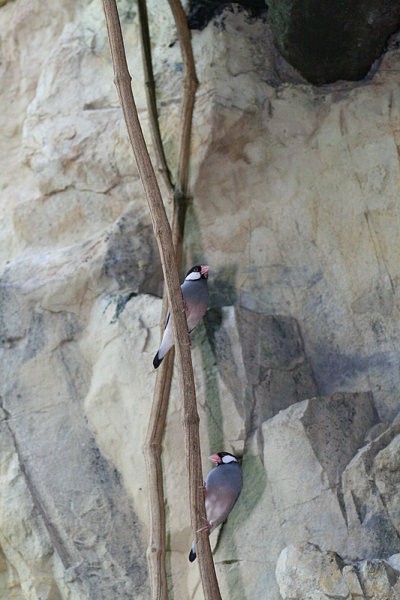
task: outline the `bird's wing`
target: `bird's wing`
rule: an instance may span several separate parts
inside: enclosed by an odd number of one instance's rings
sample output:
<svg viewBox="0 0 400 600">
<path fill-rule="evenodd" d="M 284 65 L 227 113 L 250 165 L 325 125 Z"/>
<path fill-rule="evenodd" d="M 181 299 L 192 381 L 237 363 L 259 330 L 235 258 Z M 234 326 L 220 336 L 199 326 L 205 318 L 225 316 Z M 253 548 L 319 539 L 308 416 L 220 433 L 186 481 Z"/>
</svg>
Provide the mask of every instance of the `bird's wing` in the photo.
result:
<svg viewBox="0 0 400 600">
<path fill-rule="evenodd" d="M 206 507 L 207 520 L 212 523 L 213 529 L 223 522 L 227 517 L 232 509 L 238 497 L 239 493 L 231 488 L 225 488 L 223 489 L 219 489 L 217 494 L 213 494 L 213 490 L 207 490 L 205 503 Z"/>
</svg>

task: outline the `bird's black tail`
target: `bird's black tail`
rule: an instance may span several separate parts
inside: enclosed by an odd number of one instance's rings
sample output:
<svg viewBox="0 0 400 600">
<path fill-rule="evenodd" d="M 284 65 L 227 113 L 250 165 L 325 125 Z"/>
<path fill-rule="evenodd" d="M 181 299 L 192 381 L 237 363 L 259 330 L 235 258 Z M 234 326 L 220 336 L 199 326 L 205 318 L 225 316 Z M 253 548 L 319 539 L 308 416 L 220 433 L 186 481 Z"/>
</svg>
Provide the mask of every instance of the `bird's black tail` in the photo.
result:
<svg viewBox="0 0 400 600">
<path fill-rule="evenodd" d="M 158 351 L 153 360 L 153 365 L 155 369 L 157 369 L 161 363 L 163 359 L 163 357 L 161 358 L 159 358 L 159 353 Z"/>
<path fill-rule="evenodd" d="M 192 548 L 189 554 L 189 561 L 192 562 L 196 559 L 196 552 L 192 549 L 194 548 Z"/>
</svg>

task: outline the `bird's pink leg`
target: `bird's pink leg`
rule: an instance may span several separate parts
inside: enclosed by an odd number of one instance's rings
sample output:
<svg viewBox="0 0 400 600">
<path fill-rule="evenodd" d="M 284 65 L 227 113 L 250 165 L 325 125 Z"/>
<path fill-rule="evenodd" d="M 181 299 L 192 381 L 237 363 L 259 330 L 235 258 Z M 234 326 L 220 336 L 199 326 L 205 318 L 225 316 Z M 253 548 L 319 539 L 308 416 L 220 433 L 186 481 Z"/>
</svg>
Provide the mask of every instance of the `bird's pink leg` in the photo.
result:
<svg viewBox="0 0 400 600">
<path fill-rule="evenodd" d="M 203 517 L 202 517 L 206 522 L 207 524 L 203 527 L 197 530 L 196 532 L 198 533 L 208 531 L 213 527 L 213 523 L 210 521 L 206 521 L 208 520 Z"/>
</svg>

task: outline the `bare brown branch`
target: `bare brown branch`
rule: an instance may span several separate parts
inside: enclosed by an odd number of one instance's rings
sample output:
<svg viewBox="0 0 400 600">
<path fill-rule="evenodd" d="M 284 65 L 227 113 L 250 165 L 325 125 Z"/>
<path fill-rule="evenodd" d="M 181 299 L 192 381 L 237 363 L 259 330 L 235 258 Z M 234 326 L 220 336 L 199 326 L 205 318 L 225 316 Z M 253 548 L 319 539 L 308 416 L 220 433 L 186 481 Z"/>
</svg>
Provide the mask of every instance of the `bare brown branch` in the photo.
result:
<svg viewBox="0 0 400 600">
<path fill-rule="evenodd" d="M 164 179 L 165 184 L 168 191 L 173 192 L 173 185 L 170 171 L 167 162 L 164 151 L 159 123 L 156 95 L 156 89 L 153 71 L 149 26 L 146 0 L 138 0 L 141 42 L 142 49 L 143 71 L 144 69 L 146 95 L 150 125 L 150 130 L 159 170 Z"/>
<path fill-rule="evenodd" d="M 162 465 L 162 444 L 165 427 L 173 371 L 174 349 L 172 349 L 157 371 L 156 382 L 153 394 L 152 407 L 143 452 L 145 458 L 149 500 L 149 537 L 147 551 L 147 559 L 152 600 L 168 600 L 168 591 L 166 565 L 166 523 L 163 478 Z M 171 197 L 174 197 L 174 188 L 169 168 L 166 159 L 160 130 L 157 106 L 155 82 L 153 72 L 149 26 L 146 0 L 138 0 L 142 56 L 145 79 L 147 104 L 151 133 L 155 152 L 159 167 L 159 171 L 163 177 L 165 185 Z M 164 293 L 161 323 L 164 324 L 168 303 L 165 289 Z M 174 201 L 173 208 L 173 215 L 175 215 L 177 206 Z M 176 262 L 179 270 L 180 263 Z"/>
<path fill-rule="evenodd" d="M 172 236 L 179 271 L 182 261 L 184 226 L 188 200 L 187 194 L 191 128 L 192 115 L 197 84 L 195 69 L 187 23 L 180 5 L 173 12 L 175 19 L 184 65 L 184 87 L 181 125 L 179 138 L 177 188 L 173 186 L 172 180 L 165 157 L 159 125 L 156 97 L 156 93 L 151 56 L 151 49 L 146 0 L 138 0 L 147 101 L 153 142 L 161 169 L 167 188 L 174 197 L 172 223 Z M 165 509 L 162 470 L 162 444 L 173 371 L 174 349 L 172 349 L 158 370 L 151 413 L 145 442 L 143 450 L 146 462 L 149 494 L 149 540 L 147 556 L 152 594 L 152 600 L 166 600 L 167 594 L 165 515 Z M 167 305 L 165 293 L 164 298 L 161 323 L 164 324 Z"/>
<path fill-rule="evenodd" d="M 166 564 L 166 526 L 161 453 L 172 378 L 174 355 L 173 347 L 165 358 L 158 371 L 154 393 L 151 413 L 145 442 L 143 450 L 146 463 L 149 500 L 149 541 L 147 553 L 152 600 L 168 600 Z M 165 295 L 165 305 L 167 304 Z"/>
<path fill-rule="evenodd" d="M 183 60 L 184 68 L 184 92 L 182 110 L 182 127 L 180 135 L 178 162 L 178 168 L 176 188 L 177 193 L 186 198 L 188 193 L 189 164 L 192 121 L 192 117 L 195 99 L 195 95 L 198 85 L 191 43 L 190 34 L 185 13 L 181 4 L 180 0 L 168 0 L 175 22 Z"/>
<path fill-rule="evenodd" d="M 189 337 L 175 258 L 171 232 L 155 174 L 153 170 L 139 121 L 131 87 L 131 78 L 128 70 L 122 34 L 115 0 L 102 0 L 105 14 L 116 83 L 129 136 L 149 207 L 155 234 L 160 253 L 169 306 L 171 312 L 184 417 L 183 421 L 189 483 L 190 509 L 193 534 L 200 528 L 205 517 L 204 501 L 201 489 L 202 475 L 199 430 L 199 418 L 197 410 L 194 381 L 189 342 Z M 211 552 L 208 535 L 201 534 L 197 540 L 198 558 L 205 600 L 220 600 L 220 595 Z"/>
</svg>

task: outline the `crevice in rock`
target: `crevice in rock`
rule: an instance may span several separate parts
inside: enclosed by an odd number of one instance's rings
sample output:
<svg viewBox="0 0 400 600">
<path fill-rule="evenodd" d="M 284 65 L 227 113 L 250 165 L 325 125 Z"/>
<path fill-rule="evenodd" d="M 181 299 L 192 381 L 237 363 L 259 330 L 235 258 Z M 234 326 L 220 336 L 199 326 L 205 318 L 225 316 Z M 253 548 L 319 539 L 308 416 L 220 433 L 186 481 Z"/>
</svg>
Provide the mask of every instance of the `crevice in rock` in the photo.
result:
<svg viewBox="0 0 400 600">
<path fill-rule="evenodd" d="M 362 578 L 358 568 L 357 569 L 357 565 L 355 565 L 356 569 L 355 567 L 354 571 L 358 580 L 359 584 L 364 596 L 367 597 L 366 593 L 366 589 L 364 584 L 363 582 L 363 578 Z"/>
<path fill-rule="evenodd" d="M 347 512 L 342 489 L 342 486 L 341 479 L 336 489 L 336 493 L 340 510 L 344 519 L 346 526 L 347 528 L 348 526 L 348 519 Z"/>
<path fill-rule="evenodd" d="M 161 296 L 163 278 L 158 249 L 152 231 L 152 227 L 146 214 L 131 208 L 121 215 L 114 225 L 107 239 L 107 248 L 104 260 L 104 271 L 107 276 L 114 279 L 121 290 L 129 289 L 134 293 L 146 293 Z"/>
<path fill-rule="evenodd" d="M 190 0 L 189 5 L 188 21 L 190 29 L 196 29 L 201 30 L 205 28 L 210 21 L 221 14 L 224 10 L 228 10 L 232 12 L 239 12 L 243 11 L 247 14 L 249 19 L 265 16 L 267 12 L 267 6 L 265 0 L 236 0 L 236 2 L 229 2 L 222 0 Z"/>
<path fill-rule="evenodd" d="M 351 490 L 351 495 L 353 502 L 360 524 L 363 524 L 367 513 L 368 511 L 368 505 L 363 502 L 354 492 L 355 491 Z"/>
<path fill-rule="evenodd" d="M 385 51 L 391 35 L 397 30 L 400 24 L 400 4 L 391 0 L 370 0 L 366 1 L 340 0 L 335 3 L 322 3 L 318 0 L 268 0 L 269 11 L 268 16 L 277 47 L 285 59 L 302 73 L 310 83 L 318 85 L 330 83 L 340 80 L 359 80 L 365 77 L 373 64 Z"/>
<path fill-rule="evenodd" d="M 33 483 L 29 473 L 23 461 L 15 433 L 10 425 L 11 413 L 4 407 L 2 398 L 0 396 L 0 406 L 6 415 L 5 424 L 12 438 L 16 454 L 17 454 L 19 467 L 28 487 L 33 503 L 45 526 L 54 547 L 58 554 L 65 569 L 71 568 L 77 561 L 77 557 L 73 557 L 71 551 L 65 547 L 55 525 L 48 517 L 38 492 Z"/>
<path fill-rule="evenodd" d="M 0 337 L 0 344 L 3 348 L 7 349 L 11 349 L 12 348 L 21 341 L 25 339 L 26 335 L 24 334 L 25 335 L 17 336 L 12 337 L 14 336 L 6 337 L 8 336 Z"/>
<path fill-rule="evenodd" d="M 130 292 L 125 295 L 118 295 L 117 299 L 114 316 L 112 318 L 110 322 L 112 324 L 116 323 L 118 320 L 120 316 L 126 307 L 127 303 L 134 297 L 138 295 L 136 292 Z"/>
</svg>

